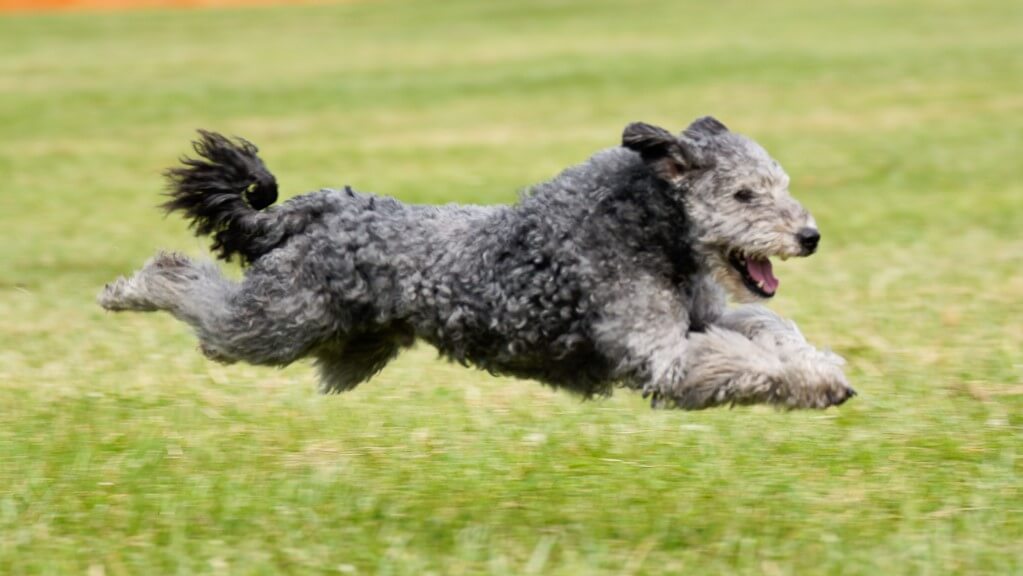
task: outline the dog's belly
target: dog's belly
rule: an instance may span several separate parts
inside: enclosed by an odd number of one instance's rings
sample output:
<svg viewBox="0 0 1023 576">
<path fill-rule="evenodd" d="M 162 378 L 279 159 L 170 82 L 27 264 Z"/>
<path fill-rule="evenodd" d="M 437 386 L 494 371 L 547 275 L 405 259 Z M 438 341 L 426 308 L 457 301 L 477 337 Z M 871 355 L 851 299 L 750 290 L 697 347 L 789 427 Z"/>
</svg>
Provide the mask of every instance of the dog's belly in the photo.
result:
<svg viewBox="0 0 1023 576">
<path fill-rule="evenodd" d="M 612 382 L 610 366 L 602 356 L 591 350 L 581 350 L 560 358 L 551 358 L 547 356 L 524 357 L 507 362 L 498 362 L 491 366 L 480 366 L 496 374 L 512 376 L 519 378 L 533 379 L 556 388 L 564 388 L 587 396 L 606 395 L 611 391 Z"/>
<path fill-rule="evenodd" d="M 473 366 L 498 375 L 536 380 L 554 387 L 567 389 L 589 396 L 607 394 L 612 384 L 612 372 L 610 363 L 594 349 L 591 343 L 581 338 L 565 336 L 531 344 L 523 340 L 509 340 L 506 334 L 481 330 L 455 334 L 448 332 L 441 339 L 435 335 L 422 335 L 424 339 L 433 345 L 446 357 L 467 366 Z"/>
</svg>

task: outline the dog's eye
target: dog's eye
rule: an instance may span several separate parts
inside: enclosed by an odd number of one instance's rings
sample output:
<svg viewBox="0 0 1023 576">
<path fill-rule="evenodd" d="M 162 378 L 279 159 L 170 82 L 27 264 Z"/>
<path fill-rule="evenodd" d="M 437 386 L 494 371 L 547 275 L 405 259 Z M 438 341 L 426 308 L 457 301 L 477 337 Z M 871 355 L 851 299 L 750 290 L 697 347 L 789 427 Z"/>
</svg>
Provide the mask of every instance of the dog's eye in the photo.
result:
<svg viewBox="0 0 1023 576">
<path fill-rule="evenodd" d="M 742 189 L 734 193 L 734 198 L 738 201 L 744 203 L 748 203 L 753 200 L 755 195 L 754 192 L 748 189 Z"/>
</svg>

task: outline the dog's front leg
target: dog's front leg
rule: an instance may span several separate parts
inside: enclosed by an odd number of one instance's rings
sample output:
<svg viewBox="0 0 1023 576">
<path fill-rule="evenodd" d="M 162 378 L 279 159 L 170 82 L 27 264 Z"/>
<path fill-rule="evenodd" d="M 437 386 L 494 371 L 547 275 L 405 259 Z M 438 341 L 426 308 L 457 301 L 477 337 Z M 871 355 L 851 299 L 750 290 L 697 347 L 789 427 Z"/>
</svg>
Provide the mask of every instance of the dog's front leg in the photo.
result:
<svg viewBox="0 0 1023 576">
<path fill-rule="evenodd" d="M 719 326 L 740 333 L 756 343 L 769 348 L 782 350 L 792 353 L 811 347 L 794 322 L 780 316 L 768 308 L 760 305 L 744 305 L 725 310 L 713 323 Z"/>
<path fill-rule="evenodd" d="M 701 332 L 689 333 L 684 349 L 685 377 L 660 387 L 659 392 L 660 405 L 690 410 L 696 410 L 725 405 L 775 404 L 785 405 L 787 394 L 783 377 L 784 365 L 778 357 L 736 332 L 712 326 Z"/>
<path fill-rule="evenodd" d="M 854 393 L 839 370 L 835 373 L 833 365 L 784 358 L 775 350 L 759 345 L 741 333 L 715 325 L 701 332 L 690 332 L 685 349 L 685 377 L 659 390 L 661 405 L 693 410 L 725 405 L 769 404 L 785 408 L 824 408 L 842 403 Z"/>
<path fill-rule="evenodd" d="M 690 331 L 690 312 L 677 290 L 650 279 L 638 278 L 619 292 L 630 295 L 613 301 L 595 328 L 599 346 L 616 368 L 616 377 L 653 398 L 652 406 L 700 409 L 716 406 L 767 403 L 785 403 L 782 374 L 783 365 L 779 358 L 737 332 L 711 327 L 698 331 Z"/>
<path fill-rule="evenodd" d="M 620 284 L 611 285 L 606 297 L 610 301 L 601 318 L 593 327 L 597 346 L 613 367 L 615 379 L 634 389 L 642 390 L 644 397 L 653 396 L 654 405 L 660 404 L 665 391 L 685 378 L 687 338 L 690 323 L 688 310 L 678 291 L 671 285 L 649 277 L 641 276 Z"/>
<path fill-rule="evenodd" d="M 793 321 L 783 318 L 766 307 L 755 305 L 745 305 L 726 311 L 716 322 L 717 326 L 739 333 L 778 358 L 782 365 L 782 377 L 786 382 L 787 405 L 796 408 L 819 408 L 841 403 L 857 393 L 850 386 L 842 369 L 845 362 L 841 357 L 827 350 L 819 350 L 808 343 Z"/>
</svg>

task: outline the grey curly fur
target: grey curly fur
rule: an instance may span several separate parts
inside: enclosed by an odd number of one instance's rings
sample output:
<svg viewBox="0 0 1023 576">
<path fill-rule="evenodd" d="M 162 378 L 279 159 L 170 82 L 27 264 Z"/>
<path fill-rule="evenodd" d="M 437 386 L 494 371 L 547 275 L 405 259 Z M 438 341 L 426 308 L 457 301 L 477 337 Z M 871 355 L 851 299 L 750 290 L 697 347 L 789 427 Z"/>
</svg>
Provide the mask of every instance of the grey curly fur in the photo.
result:
<svg viewBox="0 0 1023 576">
<path fill-rule="evenodd" d="M 191 160 L 169 172 L 171 188 L 167 209 L 185 212 L 199 234 L 212 234 L 219 257 L 238 255 L 249 265 L 241 282 L 226 279 L 212 262 L 196 262 L 180 254 L 159 254 L 131 277 L 108 284 L 98 298 L 106 310 L 167 311 L 192 326 L 206 355 L 219 361 L 281 366 L 309 356 L 319 365 L 323 392 L 345 391 L 370 378 L 417 339 L 426 340 L 449 359 L 495 373 L 533 379 L 589 397 L 609 394 L 618 385 L 651 395 L 654 405 L 695 409 L 721 405 L 767 403 L 790 408 L 821 408 L 841 403 L 855 393 L 847 384 L 838 356 L 810 347 L 794 325 L 757 304 L 727 308 L 726 293 L 742 301 L 770 296 L 771 286 L 754 286 L 736 262 L 812 254 L 819 236 L 811 216 L 787 193 L 788 177 L 760 146 L 709 117 L 698 120 L 679 136 L 643 123 L 626 127 L 622 146 L 606 150 L 530 190 L 513 206 L 413 205 L 348 189 L 317 191 L 259 211 L 245 195 L 277 187 L 251 144 L 203 132 L 195 150 L 206 160 Z"/>
</svg>

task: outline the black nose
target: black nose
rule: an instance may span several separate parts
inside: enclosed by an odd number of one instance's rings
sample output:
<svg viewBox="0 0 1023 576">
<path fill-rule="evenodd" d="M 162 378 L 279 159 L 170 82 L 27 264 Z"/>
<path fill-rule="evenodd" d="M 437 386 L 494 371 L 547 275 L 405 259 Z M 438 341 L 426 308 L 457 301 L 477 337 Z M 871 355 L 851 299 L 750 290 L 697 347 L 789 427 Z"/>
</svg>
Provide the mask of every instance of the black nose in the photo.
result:
<svg viewBox="0 0 1023 576">
<path fill-rule="evenodd" d="M 817 229 L 807 227 L 800 230 L 797 234 L 797 238 L 805 253 L 807 254 L 811 254 L 816 251 L 818 245 L 820 240 L 820 234 Z"/>
</svg>

